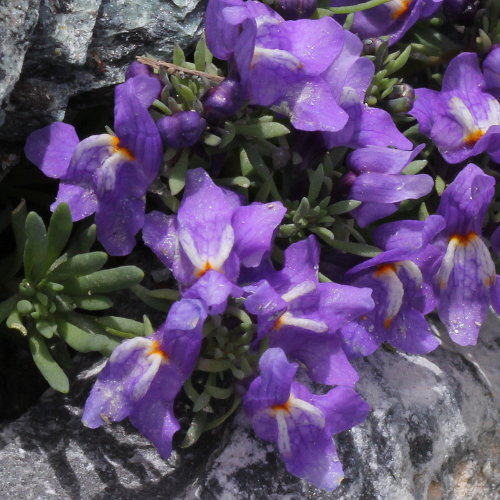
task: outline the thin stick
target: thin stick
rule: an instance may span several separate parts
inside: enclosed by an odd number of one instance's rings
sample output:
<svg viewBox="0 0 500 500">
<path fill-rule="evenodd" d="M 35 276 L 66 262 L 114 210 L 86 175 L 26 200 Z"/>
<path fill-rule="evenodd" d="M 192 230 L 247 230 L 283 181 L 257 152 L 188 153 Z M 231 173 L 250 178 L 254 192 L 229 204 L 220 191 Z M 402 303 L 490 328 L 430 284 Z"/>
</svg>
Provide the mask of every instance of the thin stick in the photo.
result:
<svg viewBox="0 0 500 500">
<path fill-rule="evenodd" d="M 168 74 L 183 73 L 206 78 L 217 83 L 221 83 L 224 79 L 224 77 L 214 75 L 201 71 L 189 69 L 170 63 L 155 59 L 141 56 L 137 56 L 137 61 L 144 64 L 152 67 L 158 69 L 161 67 L 165 68 Z"/>
</svg>

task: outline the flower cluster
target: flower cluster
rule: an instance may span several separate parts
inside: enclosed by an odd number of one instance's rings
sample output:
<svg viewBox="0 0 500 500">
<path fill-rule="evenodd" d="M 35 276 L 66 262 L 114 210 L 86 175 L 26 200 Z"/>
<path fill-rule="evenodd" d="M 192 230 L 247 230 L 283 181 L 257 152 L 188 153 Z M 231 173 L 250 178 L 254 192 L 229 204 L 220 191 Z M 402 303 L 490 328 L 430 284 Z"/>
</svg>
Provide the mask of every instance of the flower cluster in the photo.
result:
<svg viewBox="0 0 500 500">
<path fill-rule="evenodd" d="M 92 428 L 127 418 L 154 444 L 164 459 L 171 455 L 173 436 L 183 427 L 175 400 L 189 399 L 191 423 L 183 444 L 190 445 L 204 432 L 222 423 L 241 404 L 257 436 L 275 444 L 289 472 L 325 490 L 333 490 L 344 477 L 332 436 L 364 421 L 369 406 L 354 389 L 359 378 L 355 358 L 370 355 L 383 345 L 417 355 L 428 354 L 440 345 L 438 318 L 451 340 L 461 345 L 474 345 L 490 308 L 500 313 L 500 286 L 490 248 L 500 255 L 500 217 L 495 199 L 496 165 L 500 160 L 500 46 L 489 42 L 480 59 L 476 52 L 447 51 L 436 55 L 436 45 L 424 43 L 428 34 L 422 21 L 437 14 L 433 24 L 444 23 L 441 6 L 459 26 L 458 34 L 469 29 L 464 3 L 459 0 L 391 0 L 361 11 L 356 0 L 333 0 L 329 9 L 317 8 L 314 0 L 278 0 L 275 9 L 254 0 L 208 0 L 205 37 L 198 45 L 192 64 L 176 49 L 173 63 L 148 61 L 155 70 L 137 62 L 128 69 L 125 83 L 116 86 L 114 131 L 79 140 L 73 126 L 57 122 L 33 133 L 26 144 L 26 156 L 48 176 L 61 180 L 54 207 L 67 202 L 74 222 L 95 213 L 98 240 L 109 254 L 123 257 L 134 249 L 137 234 L 163 265 L 167 288 L 149 290 L 134 283 L 133 291 L 147 304 L 168 313 L 161 327 L 132 335 L 114 350 L 90 394 L 83 413 L 83 423 Z M 449 58 L 440 91 L 430 89 L 430 81 L 415 77 L 407 67 L 411 50 L 418 51 L 412 64 L 436 65 Z M 399 40 L 417 33 L 409 50 Z M 415 92 L 405 79 L 421 84 Z"/>
</svg>

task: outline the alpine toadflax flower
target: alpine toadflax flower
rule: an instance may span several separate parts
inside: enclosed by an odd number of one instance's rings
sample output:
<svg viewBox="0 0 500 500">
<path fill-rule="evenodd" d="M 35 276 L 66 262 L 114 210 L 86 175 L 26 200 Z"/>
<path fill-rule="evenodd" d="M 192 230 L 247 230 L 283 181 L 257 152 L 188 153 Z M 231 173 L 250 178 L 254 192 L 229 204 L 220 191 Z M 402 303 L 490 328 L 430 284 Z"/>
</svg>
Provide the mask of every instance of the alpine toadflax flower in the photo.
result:
<svg viewBox="0 0 500 500">
<path fill-rule="evenodd" d="M 319 259 L 319 245 L 313 235 L 304 240 L 291 245 L 285 252 L 285 264 L 282 270 L 276 271 L 267 265 L 253 277 L 260 276 L 260 281 L 244 287 L 247 297 L 245 301 L 245 308 L 258 318 L 258 338 L 268 336 L 271 347 L 280 347 L 292 358 L 301 362 L 306 368 L 311 379 L 324 384 L 354 385 L 358 379 L 358 375 L 348 361 L 341 347 L 341 339 L 338 333 L 339 328 L 372 310 L 374 306 L 370 288 L 360 288 L 334 283 L 319 283 L 318 277 Z"/>
<path fill-rule="evenodd" d="M 410 114 L 418 120 L 420 131 L 431 138 L 447 162 L 457 163 L 486 151 L 494 161 L 500 161 L 500 103 L 496 97 L 487 91 L 485 79 L 479 67 L 475 53 L 462 53 L 451 61 L 445 72 L 441 92 L 421 88 L 415 90 L 416 100 Z M 488 73 L 490 83 L 493 77 Z"/>
<path fill-rule="evenodd" d="M 389 45 L 397 42 L 416 22 L 423 18 L 427 18 L 431 16 L 438 10 L 441 5 L 443 0 L 391 0 L 378 6 L 358 12 L 354 16 L 354 20 L 351 30 L 363 39 L 375 37 L 389 36 Z M 359 4 L 359 0 L 332 0 L 331 5 L 336 7 L 348 5 Z"/>
<path fill-rule="evenodd" d="M 322 395 L 312 394 L 303 384 L 293 381 L 298 365 L 288 362 L 284 352 L 278 348 L 271 348 L 266 351 L 259 362 L 260 374 L 252 383 L 243 400 L 244 409 L 258 437 L 276 443 L 281 456 L 289 472 L 327 491 L 335 489 L 343 479 L 342 465 L 336 451 L 332 436 L 356 425 L 366 418 L 369 407 L 352 388 L 337 387 Z"/>
<path fill-rule="evenodd" d="M 224 310 L 228 296 L 241 294 L 235 283 L 240 271 L 240 266 L 255 267 L 259 265 L 264 255 L 270 251 L 274 234 L 286 210 L 280 202 L 264 203 L 255 202 L 243 207 L 240 198 L 236 193 L 216 186 L 203 168 L 187 171 L 185 192 L 176 216 L 168 216 L 159 212 L 152 212 L 147 215 L 143 233 L 144 242 L 173 273 L 180 286 L 184 297 L 199 298 L 205 301 L 211 314 L 218 314 Z"/>
<path fill-rule="evenodd" d="M 403 169 L 423 150 L 424 144 L 411 151 L 407 151 L 390 148 L 374 147 L 360 148 L 349 155 L 348 162 L 351 171 L 348 175 L 351 186 L 348 199 L 362 201 L 362 205 L 353 210 L 352 214 L 362 228 L 369 224 L 393 213 L 398 209 L 400 202 L 409 199 L 417 199 L 428 194 L 432 189 L 435 181 L 429 176 L 424 174 L 412 175 L 406 175 L 402 174 Z"/>
<path fill-rule="evenodd" d="M 431 216 L 427 220 L 432 219 L 434 228 L 442 227 L 429 238 L 428 227 L 419 221 L 398 221 L 380 227 L 376 230 L 378 242 L 388 250 L 417 248 L 414 259 L 419 266 L 425 279 L 433 288 L 439 318 L 447 328 L 452 340 L 461 345 L 474 345 L 477 341 L 479 330 L 486 317 L 490 303 L 495 309 L 500 310 L 499 287 L 494 264 L 489 251 L 481 236 L 484 218 L 494 193 L 495 179 L 485 173 L 474 164 L 469 164 L 460 172 L 452 183 L 444 190 L 436 215 Z"/>
<path fill-rule="evenodd" d="M 173 436 L 180 426 L 173 412 L 174 400 L 184 383 L 190 376 L 197 363 L 202 339 L 201 329 L 206 316 L 204 308 L 200 301 L 185 299 L 173 304 L 167 319 L 153 335 L 148 337 L 137 337 L 125 341 L 114 350 L 109 360 L 100 374 L 87 400 L 84 410 L 82 420 L 87 427 L 97 428 L 106 423 L 120 421 L 128 417 L 133 425 L 154 444 L 162 457 L 168 458 L 171 453 Z"/>
<path fill-rule="evenodd" d="M 115 87 L 115 118 L 114 127 L 116 135 L 104 134 L 91 136 L 80 142 L 73 126 L 62 123 L 55 123 L 34 132 L 28 138 L 25 148 L 26 156 L 48 176 L 61 180 L 57 197 L 51 209 L 64 202 L 68 203 L 73 220 L 77 221 L 95 213 L 98 238 L 110 255 L 127 255 L 135 245 L 135 235 L 143 227 L 146 190 L 158 173 L 162 157 L 162 146 L 158 130 L 147 109 L 160 92 L 161 85 L 158 79 L 152 76 L 138 75 Z"/>
</svg>

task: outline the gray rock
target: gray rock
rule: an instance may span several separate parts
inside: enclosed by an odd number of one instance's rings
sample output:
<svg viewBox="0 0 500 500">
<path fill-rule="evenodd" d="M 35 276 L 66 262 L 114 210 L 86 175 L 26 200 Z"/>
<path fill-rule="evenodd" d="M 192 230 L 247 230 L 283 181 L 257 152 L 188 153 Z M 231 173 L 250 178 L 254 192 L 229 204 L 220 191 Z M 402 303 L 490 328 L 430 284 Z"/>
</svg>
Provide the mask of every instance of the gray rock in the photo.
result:
<svg viewBox="0 0 500 500">
<path fill-rule="evenodd" d="M 18 53 L 24 48 L 30 33 L 27 20 L 25 31 L 18 27 L 20 41 L 13 40 L 10 47 L 2 52 L 2 35 L 0 35 L 0 54 L 4 54 L 5 63 L 0 63 L 0 81 L 3 65 L 9 82 L 3 91 L 0 83 L 0 101 L 6 112 L 5 123 L 0 129 L 0 138 L 9 141 L 22 141 L 30 131 L 54 121 L 62 119 L 70 98 L 80 96 L 92 90 L 101 89 L 122 81 L 126 67 L 139 55 L 149 53 L 160 58 L 169 58 L 175 43 L 185 47 L 193 44 L 201 31 L 204 7 L 200 0 L 41 0 L 38 23 L 30 39 L 30 47 L 26 54 L 20 80 L 19 69 L 24 57 L 24 51 L 17 67 L 14 63 L 19 57 Z M 38 2 L 30 0 L 31 9 L 25 9 L 35 21 L 38 13 Z M 7 1 L 12 4 L 23 6 L 29 2 Z M 89 102 L 95 99 L 95 95 L 88 95 Z"/>
<path fill-rule="evenodd" d="M 0 127 L 6 117 L 1 107 L 2 104 L 10 94 L 19 77 L 28 46 L 30 36 L 38 18 L 38 9 L 40 0 L 7 0 L 0 3 Z"/>
<path fill-rule="evenodd" d="M 272 445 L 256 440 L 243 416 L 239 415 L 226 428 L 207 435 L 192 449 L 174 453 L 170 461 L 161 460 L 156 451 L 125 422 L 96 430 L 85 429 L 79 422 L 82 405 L 98 366 L 81 373 L 69 397 L 48 392 L 39 404 L 22 417 L 0 429 L 0 484 L 3 497 L 11 499 L 159 499 L 172 498 L 189 500 L 196 498 L 224 500 L 243 499 L 291 499 L 470 500 L 496 500 L 500 484 L 499 455 L 500 441 L 495 433 L 499 415 L 500 393 L 500 319 L 492 317 L 483 329 L 477 347 L 457 348 L 448 345 L 427 356 L 414 356 L 382 350 L 356 364 L 362 378 L 357 388 L 374 409 L 365 423 L 335 438 L 347 477 L 335 492 L 327 494 L 287 474 Z"/>
</svg>

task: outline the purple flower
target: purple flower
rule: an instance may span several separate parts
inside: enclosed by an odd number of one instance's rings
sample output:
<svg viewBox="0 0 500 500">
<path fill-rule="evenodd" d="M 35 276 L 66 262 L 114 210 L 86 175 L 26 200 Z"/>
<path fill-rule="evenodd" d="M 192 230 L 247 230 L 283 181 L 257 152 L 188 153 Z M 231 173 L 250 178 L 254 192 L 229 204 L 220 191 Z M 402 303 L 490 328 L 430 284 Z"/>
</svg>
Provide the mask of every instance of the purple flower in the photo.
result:
<svg viewBox="0 0 500 500">
<path fill-rule="evenodd" d="M 239 81 L 231 78 L 225 78 L 218 86 L 210 88 L 202 98 L 204 115 L 209 122 L 216 122 L 231 116 L 236 113 L 243 103 L 244 97 L 243 87 Z"/>
<path fill-rule="evenodd" d="M 419 19 L 430 17 L 440 6 L 443 0 L 391 0 L 381 5 L 359 12 L 355 13 L 352 31 L 364 39 L 374 37 L 389 36 L 389 43 L 393 44 L 399 40 Z M 335 7 L 358 4 L 359 0 L 332 0 L 331 5 Z"/>
<path fill-rule="evenodd" d="M 394 147 L 400 149 L 408 150 L 413 147 L 412 143 L 397 129 L 389 113 L 381 109 L 368 107 L 364 102 L 365 95 L 374 75 L 374 65 L 369 59 L 360 56 L 363 46 L 362 42 L 352 33 L 344 31 L 344 40 L 342 49 L 336 58 L 323 75 L 330 87 L 336 100 L 349 117 L 345 126 L 340 131 L 323 133 L 326 146 L 330 149 L 339 146 L 354 148 L 360 148 L 368 146 Z"/>
<path fill-rule="evenodd" d="M 29 136 L 25 148 L 26 156 L 48 176 L 61 180 L 57 198 L 51 209 L 64 202 L 68 203 L 74 221 L 82 219 L 96 212 L 97 236 L 110 255 L 127 255 L 135 245 L 135 235 L 143 226 L 146 190 L 158 173 L 162 157 L 161 140 L 156 126 L 147 109 L 160 91 L 160 81 L 154 77 L 138 76 L 115 88 L 115 135 L 105 134 L 92 136 L 80 142 L 73 127 L 63 123 L 55 123 L 34 132 Z"/>
<path fill-rule="evenodd" d="M 496 44 L 492 49 L 484 61 L 482 67 L 487 91 L 500 100 L 500 44 Z"/>
<path fill-rule="evenodd" d="M 425 227 L 419 226 L 418 221 L 400 221 L 385 225 L 377 229 L 378 242 L 384 244 L 386 249 L 419 248 L 418 256 L 424 276 L 433 286 L 439 317 L 447 328 L 452 340 L 461 345 L 472 345 L 476 343 L 479 330 L 487 314 L 490 303 L 497 309 L 500 304 L 500 290 L 493 261 L 489 251 L 481 237 L 481 228 L 485 215 L 494 193 L 495 180 L 473 164 L 469 164 L 458 174 L 456 178 L 444 191 L 434 220 L 442 220 L 443 228 L 426 243 Z"/>
<path fill-rule="evenodd" d="M 369 407 L 353 389 L 339 386 L 322 395 L 314 395 L 303 385 L 293 380 L 297 368 L 296 364 L 288 362 L 283 351 L 274 347 L 265 352 L 259 363 L 260 374 L 252 383 L 243 401 L 244 409 L 258 437 L 276 443 L 288 471 L 320 488 L 330 491 L 336 488 L 343 478 L 343 471 L 332 439 L 333 435 L 355 426 L 366 418 Z"/>
<path fill-rule="evenodd" d="M 401 173 L 405 166 L 416 158 L 425 146 L 421 145 L 413 151 L 405 151 L 381 147 L 370 147 L 358 149 L 349 155 L 348 162 L 354 178 L 350 178 L 351 187 L 348 199 L 361 201 L 363 204 L 351 212 L 361 227 L 365 227 L 370 223 L 394 213 L 402 201 L 409 199 L 417 199 L 427 194 L 432 190 L 434 183 L 432 178 L 426 174 L 414 175 L 405 175 Z"/>
<path fill-rule="evenodd" d="M 358 378 L 357 374 L 348 361 L 341 347 L 340 338 L 337 334 L 338 329 L 374 308 L 370 289 L 353 287 L 334 283 L 318 283 L 319 246 L 313 235 L 305 240 L 291 245 L 285 252 L 285 264 L 282 270 L 277 272 L 268 265 L 259 273 L 263 279 L 244 288 L 248 295 L 245 301 L 245 308 L 258 319 L 258 337 L 268 336 L 271 347 L 280 347 L 290 356 L 305 365 L 312 380 L 326 384 L 354 385 Z"/>
<path fill-rule="evenodd" d="M 162 457 L 168 458 L 171 453 L 173 436 L 180 426 L 173 412 L 173 403 L 176 396 L 195 367 L 198 359 L 202 338 L 201 330 L 206 314 L 200 301 L 184 299 L 172 305 L 167 320 L 152 336 L 129 339 L 116 348 L 98 378 L 87 400 L 84 410 L 82 420 L 87 427 L 96 428 L 111 421 L 120 421 L 127 417 L 136 428 L 153 443 Z"/>
<path fill-rule="evenodd" d="M 158 120 L 157 125 L 160 135 L 165 146 L 179 149 L 193 146 L 199 139 L 201 135 L 206 128 L 206 122 L 197 111 L 182 111 L 169 116 L 162 117 Z"/>
<path fill-rule="evenodd" d="M 286 211 L 281 202 L 263 203 L 253 203 L 247 206 L 241 206 L 241 199 L 233 192 L 216 186 L 203 169 L 188 170 L 184 195 L 177 216 L 168 216 L 159 212 L 152 212 L 147 215 L 143 233 L 144 242 L 173 273 L 181 287 L 183 296 L 203 299 L 213 315 L 224 311 L 227 298 L 230 294 L 238 296 L 239 290 L 235 285 L 241 266 L 254 267 L 259 265 L 264 255 L 269 252 L 275 231 Z"/>
<path fill-rule="evenodd" d="M 271 107 L 279 113 L 290 116 L 292 125 L 297 129 L 307 131 L 323 131 L 328 148 L 336 146 L 361 147 L 369 145 L 392 146 L 409 150 L 413 145 L 396 128 L 389 114 L 382 110 L 365 106 L 363 100 L 374 73 L 373 62 L 361 57 L 362 43 L 355 35 L 345 30 L 336 22 L 328 17 L 316 20 L 285 21 L 268 7 L 258 2 L 235 0 L 210 0 L 206 20 L 207 42 L 214 55 L 236 66 L 250 103 Z"/>
<path fill-rule="evenodd" d="M 446 70 L 443 80 L 442 91 L 438 92 L 424 88 L 416 89 L 416 101 L 410 114 L 418 120 L 420 129 L 423 134 L 430 136 L 447 162 L 452 163 L 457 163 L 486 151 L 494 161 L 500 161 L 500 102 L 492 95 L 485 91 L 486 86 L 484 78 L 480 70 L 475 53 L 462 53 L 453 59 Z"/>
<path fill-rule="evenodd" d="M 387 251 L 351 269 L 347 275 L 352 285 L 370 287 L 373 291 L 374 309 L 340 329 L 343 339 L 344 349 L 350 357 L 365 356 L 371 354 L 385 341 L 395 347 L 410 353 L 421 354 L 430 352 L 438 346 L 439 342 L 432 333 L 424 315 L 426 311 L 426 297 L 422 274 L 416 263 L 409 259 L 414 250 L 408 248 L 403 250 L 393 250 Z"/>
</svg>

